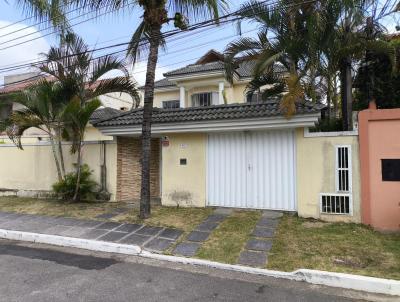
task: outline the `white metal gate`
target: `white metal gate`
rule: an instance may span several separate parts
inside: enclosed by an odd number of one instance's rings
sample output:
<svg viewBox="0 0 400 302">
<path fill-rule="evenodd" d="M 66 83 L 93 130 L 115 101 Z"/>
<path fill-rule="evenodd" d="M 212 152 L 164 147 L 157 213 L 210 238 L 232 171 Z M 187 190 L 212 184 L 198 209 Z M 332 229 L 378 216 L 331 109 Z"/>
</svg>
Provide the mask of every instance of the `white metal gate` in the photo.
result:
<svg viewBox="0 0 400 302">
<path fill-rule="evenodd" d="M 273 131 L 236 132 L 217 134 L 210 134 L 208 138 L 207 155 L 207 201 L 210 206 L 269 209 L 296 211 L 295 186 L 295 153 L 294 130 L 275 130 Z"/>
</svg>

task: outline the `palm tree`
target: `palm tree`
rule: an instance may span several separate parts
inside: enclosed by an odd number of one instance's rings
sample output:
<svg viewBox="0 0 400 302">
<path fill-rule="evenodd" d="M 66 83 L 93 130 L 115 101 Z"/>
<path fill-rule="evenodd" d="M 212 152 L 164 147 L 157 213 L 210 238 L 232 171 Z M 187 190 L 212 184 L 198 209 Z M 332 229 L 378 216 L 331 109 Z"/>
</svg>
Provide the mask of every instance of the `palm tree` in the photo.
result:
<svg viewBox="0 0 400 302">
<path fill-rule="evenodd" d="M 42 79 L 32 85 L 25 90 L 5 96 L 8 102 L 18 103 L 23 106 L 21 109 L 14 110 L 8 118 L 2 123 L 3 127 L 10 138 L 18 148 L 23 149 L 21 138 L 26 130 L 33 127 L 41 130 L 47 134 L 51 145 L 57 171 L 58 179 L 60 181 L 65 177 L 65 170 L 62 165 L 62 153 L 59 153 L 56 146 L 61 138 L 59 134 L 62 130 L 63 113 L 68 101 L 68 96 L 65 92 L 64 88 L 60 82 L 52 82 Z"/>
<path fill-rule="evenodd" d="M 89 1 L 75 0 L 71 0 L 72 5 L 79 6 L 85 4 L 85 9 L 91 11 L 96 11 L 100 10 L 105 6 L 110 10 L 120 10 L 131 5 L 140 9 L 143 11 L 142 20 L 133 34 L 126 54 L 135 62 L 140 57 L 147 56 L 147 67 L 145 84 L 144 89 L 144 99 L 143 118 L 141 142 L 142 142 L 142 156 L 141 163 L 142 167 L 141 184 L 140 217 L 144 219 L 150 217 L 150 165 L 151 143 L 151 125 L 154 91 L 155 71 L 158 59 L 159 47 L 165 45 L 165 41 L 162 34 L 162 28 L 166 26 L 172 21 L 175 27 L 182 30 L 186 29 L 187 25 L 187 20 L 198 20 L 206 18 L 218 18 L 220 12 L 227 8 L 227 0 L 187 0 L 183 1 L 179 0 L 133 0 L 117 1 L 93 0 Z"/>
<path fill-rule="evenodd" d="M 257 38 L 251 38 L 245 37 L 231 43 L 225 48 L 225 66 L 227 79 L 232 82 L 234 69 L 240 61 L 246 59 L 255 60 L 253 79 L 246 89 L 250 95 L 262 88 L 262 95 L 264 99 L 270 96 L 281 94 L 288 89 L 289 93 L 284 95 L 281 104 L 281 108 L 289 116 L 294 113 L 295 103 L 303 97 L 305 88 L 304 81 L 307 77 L 311 66 L 315 65 L 314 58 L 319 56 L 310 53 L 310 43 L 306 42 L 311 33 L 307 25 L 312 19 L 317 7 L 314 3 L 304 3 L 304 1 L 294 1 L 284 0 L 273 6 L 253 0 L 243 5 L 238 14 L 246 20 L 258 24 L 259 32 Z"/>
<path fill-rule="evenodd" d="M 46 62 L 38 67 L 44 73 L 52 77 L 52 80 L 61 83 L 64 93 L 69 97 L 64 116 L 64 135 L 73 142 L 71 153 L 77 153 L 77 182 L 74 200 L 79 200 L 79 183 L 81 170 L 82 156 L 82 142 L 84 138 L 84 130 L 92 113 L 101 105 L 97 99 L 100 95 L 117 92 L 130 94 L 136 107 L 139 102 L 139 96 L 134 84 L 130 79 L 128 70 L 127 70 L 123 61 L 111 55 L 107 55 L 97 58 L 93 58 L 93 53 L 81 38 L 72 33 L 68 33 L 63 39 L 65 43 L 59 47 L 51 47 L 49 51 L 46 55 Z M 113 70 L 118 70 L 122 72 L 124 76 L 107 79 L 101 79 L 104 75 Z"/>
</svg>

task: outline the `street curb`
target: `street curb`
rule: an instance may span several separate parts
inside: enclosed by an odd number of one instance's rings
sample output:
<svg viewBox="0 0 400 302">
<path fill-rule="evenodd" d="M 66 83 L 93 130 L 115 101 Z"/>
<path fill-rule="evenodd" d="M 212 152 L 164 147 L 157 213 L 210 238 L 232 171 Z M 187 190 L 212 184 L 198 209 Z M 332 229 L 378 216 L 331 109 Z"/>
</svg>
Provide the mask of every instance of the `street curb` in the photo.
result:
<svg viewBox="0 0 400 302">
<path fill-rule="evenodd" d="M 154 253 L 144 250 L 139 246 L 76 238 L 52 235 L 26 232 L 0 229 L 0 238 L 6 239 L 39 243 L 67 247 L 79 248 L 88 250 L 138 256 L 153 259 L 193 265 L 202 266 L 251 274 L 298 281 L 303 281 L 308 283 L 355 290 L 373 293 L 400 296 L 400 281 L 348 274 L 305 269 L 300 269 L 293 272 L 285 272 L 227 264 L 199 259 L 165 255 Z"/>
</svg>

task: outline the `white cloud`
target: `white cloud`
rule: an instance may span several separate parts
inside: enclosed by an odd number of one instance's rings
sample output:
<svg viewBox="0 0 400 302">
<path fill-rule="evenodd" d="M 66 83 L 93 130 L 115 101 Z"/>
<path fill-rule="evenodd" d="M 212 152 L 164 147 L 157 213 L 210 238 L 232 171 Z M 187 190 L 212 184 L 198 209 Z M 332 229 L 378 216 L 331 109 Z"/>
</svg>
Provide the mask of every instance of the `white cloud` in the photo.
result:
<svg viewBox="0 0 400 302">
<path fill-rule="evenodd" d="M 37 60 L 44 59 L 39 55 L 48 51 L 49 47 L 48 43 L 34 27 L 29 27 L 25 29 L 24 28 L 28 26 L 24 24 L 14 24 L 6 28 L 2 28 L 10 24 L 10 22 L 4 21 L 0 21 L 0 36 L 10 33 L 13 33 L 0 38 L 0 49 L 25 41 L 27 41 L 35 38 L 35 40 L 7 49 L 0 50 L 0 68 L 9 67 L 22 64 L 26 64 Z M 2 84 L 4 75 L 11 74 L 17 74 L 32 71 L 32 68 L 27 67 L 27 68 L 9 71 L 0 70 L 0 81 Z M 30 35 L 14 41 L 6 42 L 8 41 L 28 34 Z M 14 33 L 11 32 L 21 29 L 21 31 Z"/>
<path fill-rule="evenodd" d="M 144 85 L 145 81 L 146 75 L 147 62 L 143 61 L 136 63 L 133 69 L 133 76 L 135 80 L 140 84 L 138 85 Z M 165 67 L 157 67 L 156 70 L 155 79 L 158 80 L 164 78 L 163 74 L 168 71 Z"/>
</svg>

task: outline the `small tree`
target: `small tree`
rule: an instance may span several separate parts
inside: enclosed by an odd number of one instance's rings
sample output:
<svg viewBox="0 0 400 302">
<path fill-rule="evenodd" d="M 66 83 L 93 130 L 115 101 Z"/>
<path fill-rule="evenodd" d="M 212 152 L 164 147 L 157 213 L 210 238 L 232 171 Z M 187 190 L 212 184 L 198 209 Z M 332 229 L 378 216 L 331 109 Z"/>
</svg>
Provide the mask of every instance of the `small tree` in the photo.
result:
<svg viewBox="0 0 400 302">
<path fill-rule="evenodd" d="M 130 79 L 128 70 L 127 70 L 123 61 L 111 55 L 106 55 L 99 58 L 94 58 L 93 53 L 81 38 L 72 33 L 68 33 L 65 37 L 62 38 L 64 42 L 62 47 L 52 47 L 46 55 L 47 62 L 38 67 L 42 72 L 51 76 L 55 82 L 59 82 L 68 97 L 68 100 L 63 117 L 64 121 L 63 136 L 73 142 L 71 150 L 72 153 L 77 153 L 77 163 L 76 167 L 77 179 L 76 189 L 73 200 L 79 200 L 79 186 L 82 158 L 82 144 L 84 137 L 84 131 L 93 112 L 102 105 L 98 98 L 99 96 L 115 92 L 128 93 L 132 98 L 136 107 L 139 102 L 139 96 L 134 84 Z M 107 73 L 114 70 L 118 70 L 122 72 L 123 76 L 110 79 L 100 79 Z"/>
<path fill-rule="evenodd" d="M 23 149 L 21 138 L 27 129 L 34 127 L 41 130 L 47 134 L 51 145 L 59 182 L 65 177 L 65 170 L 63 164 L 63 154 L 57 148 L 57 144 L 60 143 L 61 136 L 59 135 L 62 131 L 63 123 L 63 114 L 69 98 L 63 86 L 58 82 L 52 82 L 42 79 L 25 90 L 4 96 L 8 101 L 22 105 L 20 109 L 14 110 L 8 118 L 1 123 L 3 127 L 10 138 L 18 148 Z"/>
</svg>

